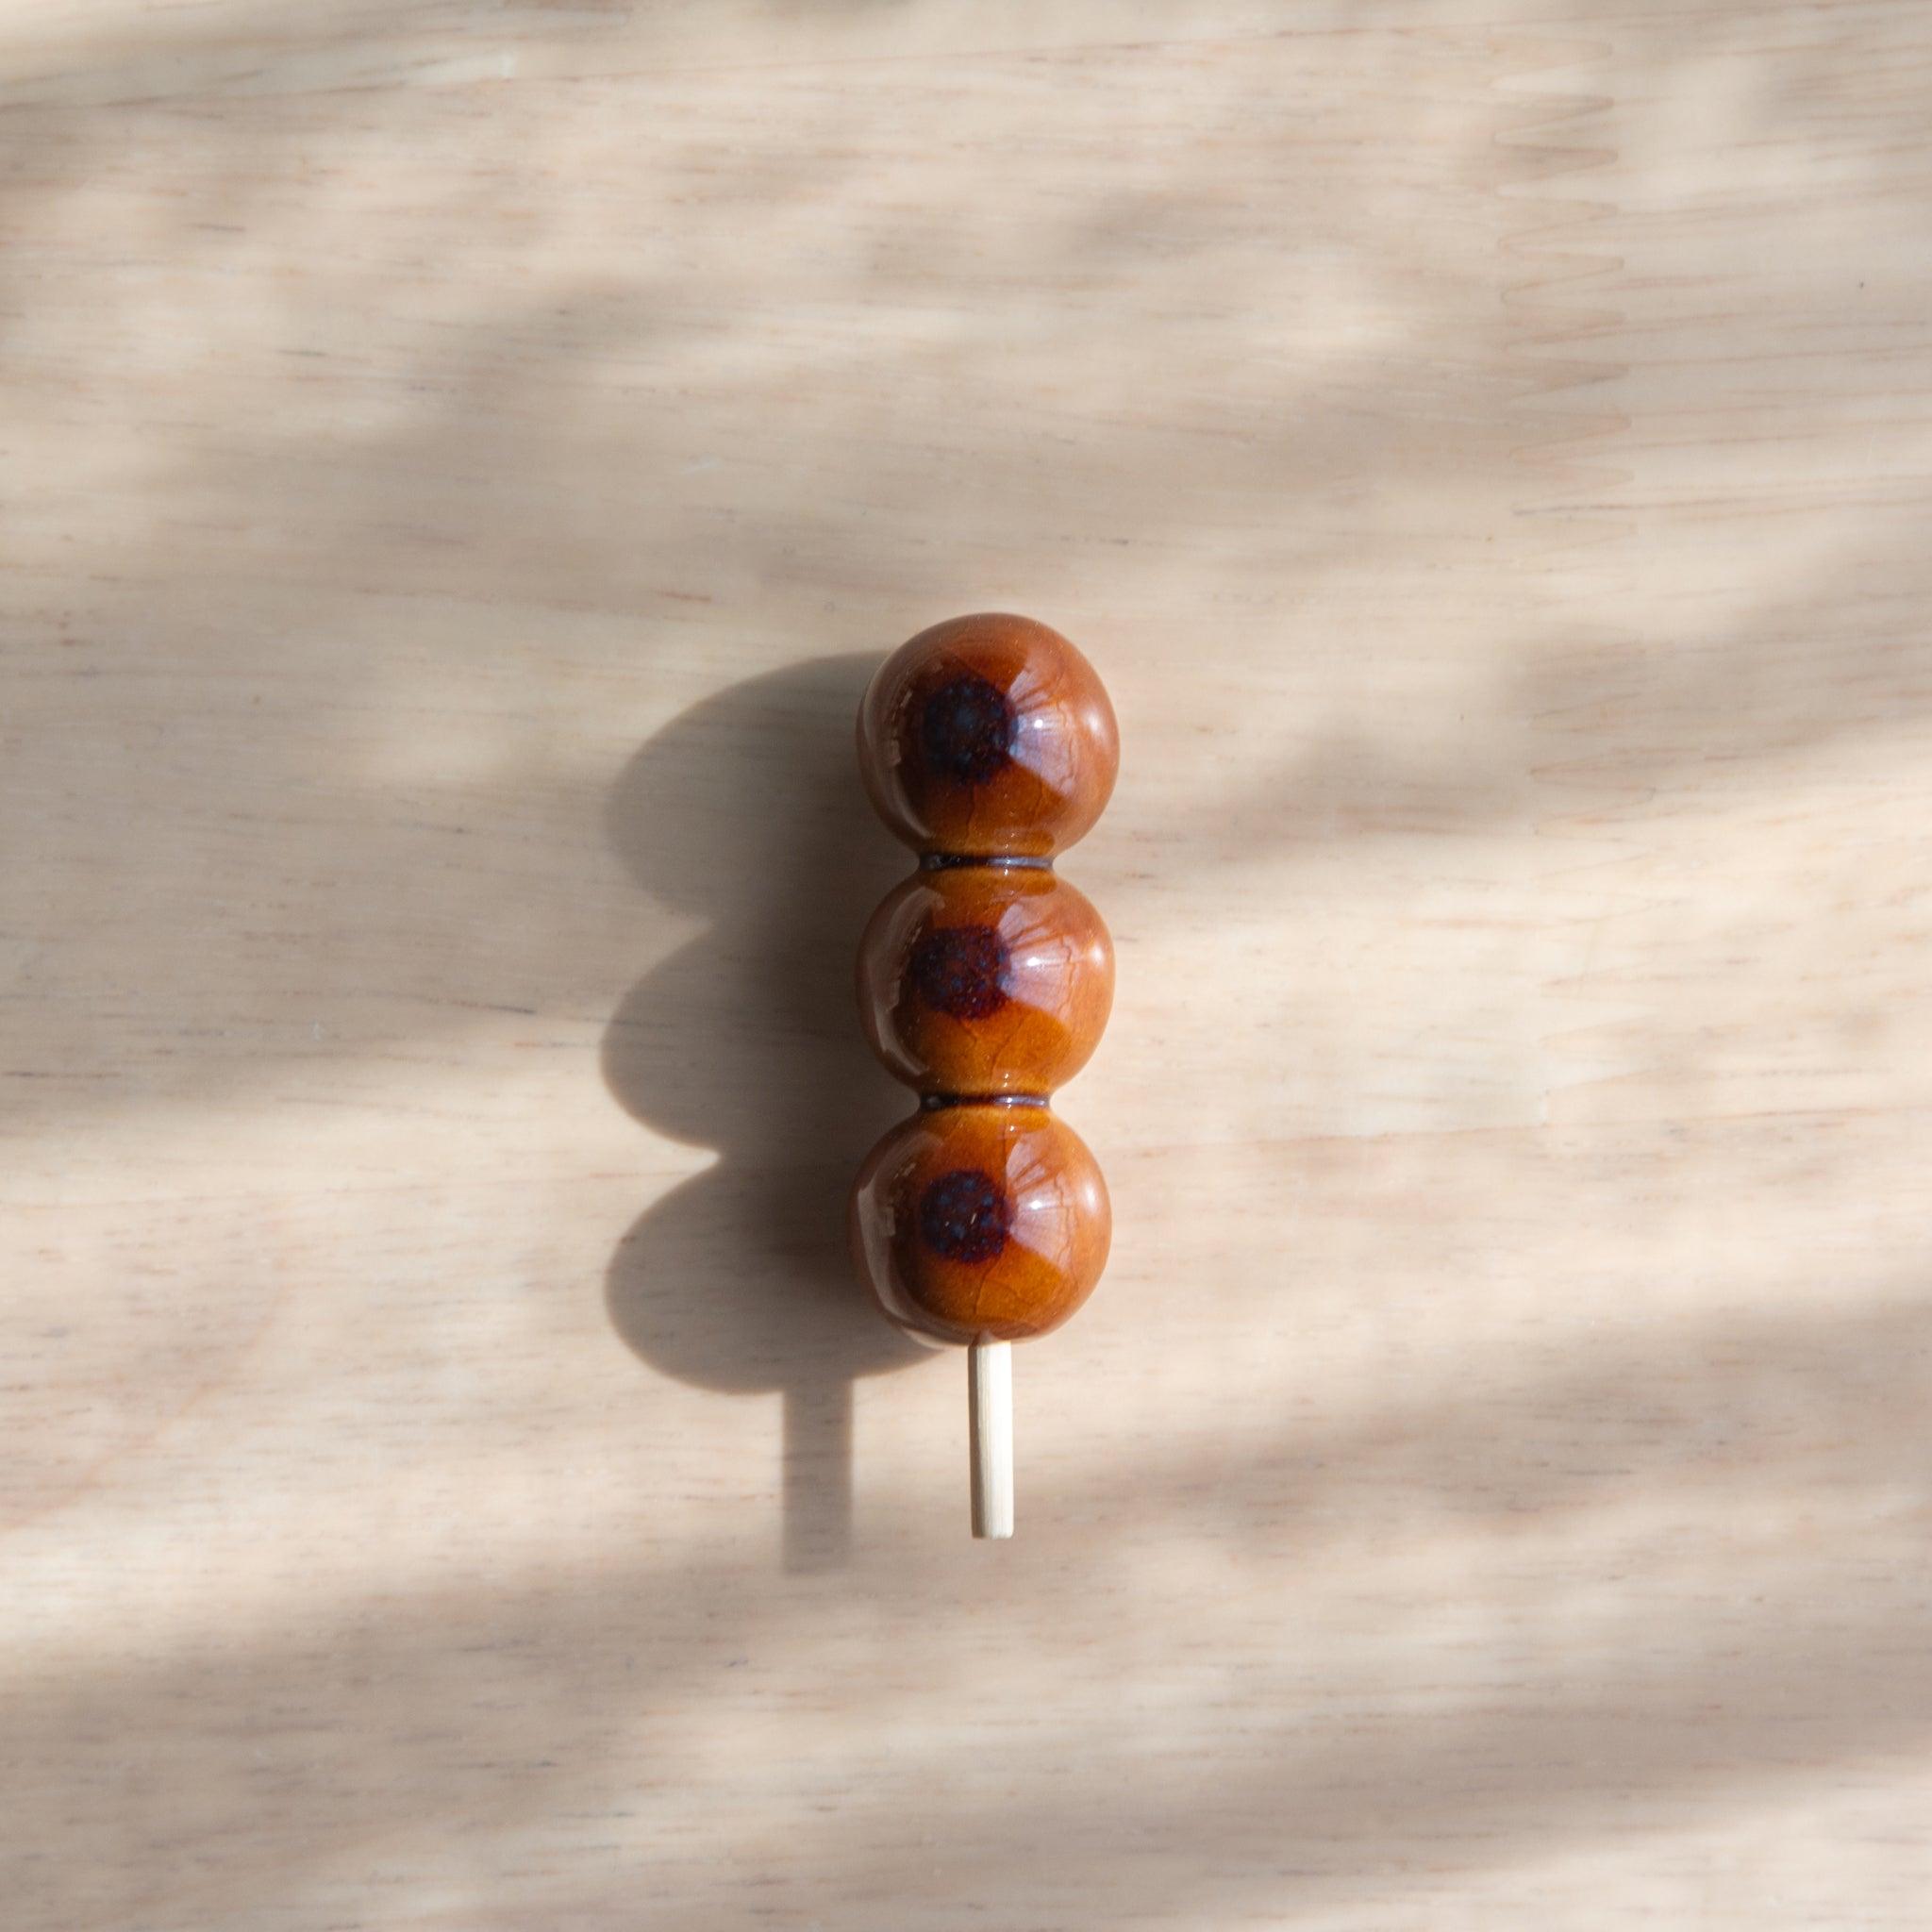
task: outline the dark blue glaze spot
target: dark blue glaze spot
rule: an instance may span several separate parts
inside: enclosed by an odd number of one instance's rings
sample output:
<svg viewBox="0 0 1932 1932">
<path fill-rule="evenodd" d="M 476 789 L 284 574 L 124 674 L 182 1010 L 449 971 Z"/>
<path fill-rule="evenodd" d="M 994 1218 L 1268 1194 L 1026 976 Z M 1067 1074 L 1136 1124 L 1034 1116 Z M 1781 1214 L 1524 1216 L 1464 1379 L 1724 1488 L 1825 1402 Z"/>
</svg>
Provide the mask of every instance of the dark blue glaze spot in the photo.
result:
<svg viewBox="0 0 1932 1932">
<path fill-rule="evenodd" d="M 1004 1191 L 983 1171 L 960 1168 L 940 1176 L 927 1185 L 921 1196 L 918 1213 L 919 1233 L 925 1245 L 944 1258 L 964 1263 L 986 1263 L 1000 1255 L 1008 1240 L 1009 1210 Z"/>
<path fill-rule="evenodd" d="M 983 783 L 997 774 L 1010 758 L 1014 715 L 1006 694 L 988 679 L 972 673 L 963 673 L 938 688 L 925 699 L 921 715 L 921 744 L 927 766 L 935 773 L 969 784 Z"/>
<path fill-rule="evenodd" d="M 1009 955 L 996 929 L 977 924 L 927 930 L 913 948 L 908 971 L 920 1000 L 929 1008 L 960 1020 L 984 1020 L 996 1012 L 1008 1002 L 1002 982 Z"/>
</svg>

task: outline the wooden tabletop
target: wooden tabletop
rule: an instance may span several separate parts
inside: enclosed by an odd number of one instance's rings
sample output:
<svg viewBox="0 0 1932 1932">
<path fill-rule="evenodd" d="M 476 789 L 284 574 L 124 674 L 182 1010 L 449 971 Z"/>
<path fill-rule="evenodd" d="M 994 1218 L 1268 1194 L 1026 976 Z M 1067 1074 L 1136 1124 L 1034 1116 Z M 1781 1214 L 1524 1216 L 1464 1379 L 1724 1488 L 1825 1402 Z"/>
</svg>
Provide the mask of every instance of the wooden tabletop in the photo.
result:
<svg viewBox="0 0 1932 1932">
<path fill-rule="evenodd" d="M 0 13 L 0 465 L 6 475 L 0 1213 L 0 1835 L 8 1932 L 602 1932 L 771 1925 L 851 1932 L 1496 1932 L 1924 1928 L 1932 1882 L 1932 14 L 1911 2 L 689 0 L 659 6 L 10 0 Z M 933 619 L 979 608 L 1029 611 L 1078 641 L 1111 688 L 1124 749 L 1113 807 L 1064 867 L 1112 925 L 1120 992 L 1102 1050 L 1059 1103 L 1108 1173 L 1117 1225 L 1108 1278 L 1076 1322 L 1017 1354 L 1018 1538 L 968 1540 L 962 1357 L 910 1356 L 850 1289 L 841 1215 L 858 1156 L 908 1103 L 864 1055 L 849 979 L 863 917 L 907 865 L 858 794 L 850 718 L 869 668 Z"/>
</svg>

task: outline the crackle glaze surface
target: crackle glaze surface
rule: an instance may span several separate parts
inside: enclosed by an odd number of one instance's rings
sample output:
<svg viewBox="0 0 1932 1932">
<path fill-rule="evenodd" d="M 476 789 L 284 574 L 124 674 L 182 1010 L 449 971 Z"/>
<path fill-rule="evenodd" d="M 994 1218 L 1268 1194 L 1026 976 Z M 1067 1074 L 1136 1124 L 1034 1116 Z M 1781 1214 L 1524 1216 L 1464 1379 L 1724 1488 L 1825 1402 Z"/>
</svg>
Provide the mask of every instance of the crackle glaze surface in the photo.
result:
<svg viewBox="0 0 1932 1932">
<path fill-rule="evenodd" d="M 1091 830 L 1111 795 L 1119 761 L 1118 729 L 1111 704 L 1093 668 L 1070 641 L 1043 623 L 1005 613 L 984 613 L 944 621 L 913 637 L 888 658 L 866 693 L 858 724 L 860 770 L 875 808 L 895 835 L 924 853 L 1052 858 Z"/>
<path fill-rule="evenodd" d="M 1103 921 L 1084 893 L 1048 870 L 1024 867 L 961 866 L 922 871 L 903 883 L 878 907 L 861 940 L 858 970 L 860 1013 L 870 1041 L 889 1071 L 923 1093 L 961 1095 L 1049 1094 L 1084 1067 L 1105 1030 L 1114 989 L 1114 949 Z"/>
<path fill-rule="evenodd" d="M 1063 1324 L 1091 1292 L 1105 1265 L 1111 1236 L 1110 1205 L 1100 1169 L 1079 1136 L 1044 1107 L 1023 1104 L 958 1105 L 923 1112 L 889 1134 L 862 1166 L 852 1194 L 851 1234 L 858 1264 L 891 1319 L 925 1340 L 964 1343 L 985 1335 L 1002 1341 L 1034 1340 Z"/>
<path fill-rule="evenodd" d="M 1026 1340 L 1056 1327 L 1091 1291 L 1107 1254 L 1111 1225 L 1098 1170 L 1082 1142 L 1047 1111 L 1052 1091 L 1088 1061 L 1105 1026 L 1115 988 L 1112 941 L 1091 903 L 1052 872 L 1052 855 L 1088 830 L 1111 793 L 1120 756 L 1112 708 L 1091 664 L 1059 632 L 1032 620 L 994 612 L 949 620 L 924 630 L 891 654 L 870 682 L 858 717 L 859 765 L 869 796 L 890 827 L 926 854 L 920 871 L 885 898 L 863 933 L 858 958 L 858 995 L 866 1037 L 887 1069 L 924 1096 L 926 1113 L 886 1137 L 855 1183 L 850 1212 L 857 1272 L 892 1322 L 937 1341 Z M 1007 1151 L 949 1169 L 933 1150 L 952 1143 Z M 972 1104 L 999 1096 L 1025 1106 L 995 1109 Z"/>
</svg>

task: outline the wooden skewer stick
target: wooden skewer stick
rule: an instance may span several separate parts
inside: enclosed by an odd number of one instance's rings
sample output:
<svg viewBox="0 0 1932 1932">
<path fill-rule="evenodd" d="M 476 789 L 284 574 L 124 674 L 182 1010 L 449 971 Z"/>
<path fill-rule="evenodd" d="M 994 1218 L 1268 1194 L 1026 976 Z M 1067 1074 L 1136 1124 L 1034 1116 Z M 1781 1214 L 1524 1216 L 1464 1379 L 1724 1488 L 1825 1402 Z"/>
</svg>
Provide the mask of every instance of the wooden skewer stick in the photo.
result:
<svg viewBox="0 0 1932 1932">
<path fill-rule="evenodd" d="M 972 1444 L 972 1517 L 974 1537 L 980 1539 L 1008 1539 L 1014 1534 L 1011 1344 L 983 1337 L 969 1347 L 969 1411 Z"/>
</svg>

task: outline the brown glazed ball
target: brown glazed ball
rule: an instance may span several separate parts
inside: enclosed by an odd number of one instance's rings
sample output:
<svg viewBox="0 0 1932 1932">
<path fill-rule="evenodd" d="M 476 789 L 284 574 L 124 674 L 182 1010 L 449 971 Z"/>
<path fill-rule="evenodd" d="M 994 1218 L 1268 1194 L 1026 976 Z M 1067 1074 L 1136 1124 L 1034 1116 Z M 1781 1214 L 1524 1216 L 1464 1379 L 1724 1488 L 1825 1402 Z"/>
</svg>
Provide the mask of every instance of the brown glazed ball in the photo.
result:
<svg viewBox="0 0 1932 1932">
<path fill-rule="evenodd" d="M 1044 868 L 975 865 L 922 871 L 894 890 L 874 914 L 860 944 L 858 976 L 860 1013 L 869 1041 L 890 1073 L 926 1094 L 1044 1096 L 1081 1069 L 1095 1049 L 1109 1014 L 1115 978 L 1111 941 L 1098 914 L 1083 894 Z"/>
<path fill-rule="evenodd" d="M 1110 1207 L 1099 1168 L 1085 1144 L 1043 1106 L 988 1103 L 946 1107 L 923 1112 L 887 1134 L 861 1167 L 851 1200 L 850 1229 L 856 1266 L 891 1319 L 924 1340 L 964 1344 L 985 1337 L 1010 1342 L 1034 1338 L 1060 1325 L 1083 1303 L 1100 1277 L 1110 1241 Z"/>
<path fill-rule="evenodd" d="M 1095 672 L 1072 643 L 1050 627 L 1024 617 L 993 613 L 955 618 L 924 631 L 895 651 L 876 674 L 860 707 L 858 731 L 860 771 L 874 805 L 895 835 L 924 853 L 1048 858 L 1070 846 L 1092 826 L 1110 796 L 1118 766 L 1118 730 L 1110 704 Z"/>
</svg>

